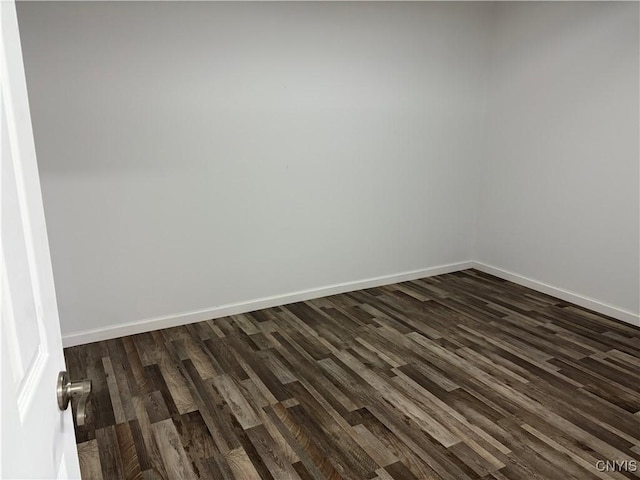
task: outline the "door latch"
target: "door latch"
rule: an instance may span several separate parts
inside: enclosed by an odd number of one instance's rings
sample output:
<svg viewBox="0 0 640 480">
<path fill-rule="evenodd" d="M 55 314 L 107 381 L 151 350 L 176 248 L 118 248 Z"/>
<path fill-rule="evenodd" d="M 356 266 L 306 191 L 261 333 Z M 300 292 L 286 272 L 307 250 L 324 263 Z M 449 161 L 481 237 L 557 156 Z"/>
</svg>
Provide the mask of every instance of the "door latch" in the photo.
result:
<svg viewBox="0 0 640 480">
<path fill-rule="evenodd" d="M 75 382 L 70 382 L 67 371 L 61 371 L 58 376 L 57 389 L 57 399 L 60 410 L 66 410 L 73 398 L 77 398 L 76 413 L 76 424 L 79 426 L 85 426 L 87 415 L 87 401 L 92 388 L 91 380 L 87 379 Z"/>
</svg>

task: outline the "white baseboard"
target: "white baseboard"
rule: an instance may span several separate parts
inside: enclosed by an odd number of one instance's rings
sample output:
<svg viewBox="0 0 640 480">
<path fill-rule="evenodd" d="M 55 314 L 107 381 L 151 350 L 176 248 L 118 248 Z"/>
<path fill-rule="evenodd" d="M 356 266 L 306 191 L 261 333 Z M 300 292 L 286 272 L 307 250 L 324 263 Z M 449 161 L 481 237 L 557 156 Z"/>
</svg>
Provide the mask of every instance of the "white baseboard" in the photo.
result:
<svg viewBox="0 0 640 480">
<path fill-rule="evenodd" d="M 361 280 L 301 291 L 275 296 L 262 298 L 200 310 L 180 313 L 85 331 L 75 332 L 63 335 L 63 346 L 68 347 L 176 326 L 293 303 L 353 291 L 439 275 L 472 268 L 527 287 L 609 316 L 640 328 L 640 316 L 636 314 L 560 288 L 489 265 L 474 260 L 450 264 Z"/>
<path fill-rule="evenodd" d="M 362 289 L 375 287 L 463 270 L 472 267 L 473 261 L 461 262 L 361 280 L 295 292 L 288 294 L 262 298 L 200 310 L 147 319 L 96 329 L 71 333 L 63 335 L 63 346 L 68 347 L 171 327 L 263 309 Z"/>
<path fill-rule="evenodd" d="M 489 265 L 479 262 L 473 260 L 472 264 L 475 269 L 518 284 L 552 296 L 614 318 L 638 327 L 640 327 L 640 316 L 632 312 L 612 306 L 596 300 L 571 291 L 549 285 L 527 277 L 520 275 Z"/>
</svg>

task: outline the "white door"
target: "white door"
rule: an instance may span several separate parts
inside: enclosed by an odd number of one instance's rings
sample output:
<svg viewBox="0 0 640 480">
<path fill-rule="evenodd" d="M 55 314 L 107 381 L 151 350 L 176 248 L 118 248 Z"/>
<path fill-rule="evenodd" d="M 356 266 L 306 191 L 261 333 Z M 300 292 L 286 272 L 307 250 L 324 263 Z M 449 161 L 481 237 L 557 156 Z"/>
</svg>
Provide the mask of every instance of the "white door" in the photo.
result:
<svg viewBox="0 0 640 480">
<path fill-rule="evenodd" d="M 1 365 L 0 444 L 0 474 L 2 479 L 23 478 L 79 478 L 80 474 L 70 407 L 64 413 L 57 406 L 56 387 L 58 372 L 65 369 L 58 315 L 27 94 L 15 5 L 12 0 L 0 0 L 0 167 L 0 276 L 1 335 L 0 358 Z"/>
</svg>

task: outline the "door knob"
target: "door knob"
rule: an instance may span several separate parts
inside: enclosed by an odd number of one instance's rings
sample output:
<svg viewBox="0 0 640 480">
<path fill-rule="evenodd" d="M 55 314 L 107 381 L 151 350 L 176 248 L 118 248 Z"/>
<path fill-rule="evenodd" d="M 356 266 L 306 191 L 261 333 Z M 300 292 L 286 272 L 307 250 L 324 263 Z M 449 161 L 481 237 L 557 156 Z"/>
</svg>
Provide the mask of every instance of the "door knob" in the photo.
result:
<svg viewBox="0 0 640 480">
<path fill-rule="evenodd" d="M 58 376 L 57 389 L 57 399 L 60 410 L 66 410 L 73 398 L 77 398 L 76 413 L 76 422 L 78 426 L 84 426 L 86 421 L 86 406 L 89 395 L 92 389 L 92 381 L 87 379 L 76 382 L 70 382 L 67 371 L 61 371 Z"/>
</svg>

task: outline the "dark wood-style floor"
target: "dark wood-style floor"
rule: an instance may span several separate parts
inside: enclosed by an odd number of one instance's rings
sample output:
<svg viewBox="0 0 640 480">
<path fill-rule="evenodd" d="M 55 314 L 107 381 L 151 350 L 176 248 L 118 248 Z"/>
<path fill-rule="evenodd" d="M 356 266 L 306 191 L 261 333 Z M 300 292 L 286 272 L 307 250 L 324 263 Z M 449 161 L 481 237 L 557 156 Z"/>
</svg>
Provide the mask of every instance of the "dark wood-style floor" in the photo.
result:
<svg viewBox="0 0 640 480">
<path fill-rule="evenodd" d="M 83 476 L 87 479 L 340 479 L 545 479 L 637 478 L 632 459 L 640 464 L 640 329 L 474 270 L 376 288 L 67 349 L 66 356 L 71 377 L 93 379 L 93 419 L 88 427 L 76 429 Z M 629 461 L 618 471 L 600 472 L 597 461 Z"/>
</svg>

